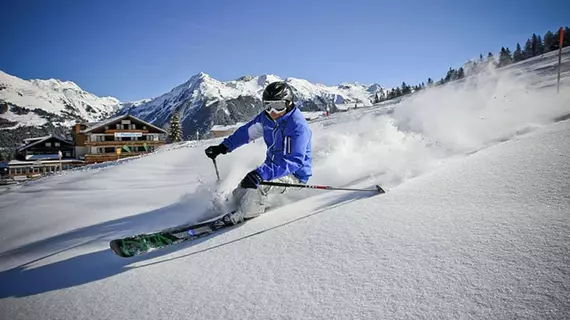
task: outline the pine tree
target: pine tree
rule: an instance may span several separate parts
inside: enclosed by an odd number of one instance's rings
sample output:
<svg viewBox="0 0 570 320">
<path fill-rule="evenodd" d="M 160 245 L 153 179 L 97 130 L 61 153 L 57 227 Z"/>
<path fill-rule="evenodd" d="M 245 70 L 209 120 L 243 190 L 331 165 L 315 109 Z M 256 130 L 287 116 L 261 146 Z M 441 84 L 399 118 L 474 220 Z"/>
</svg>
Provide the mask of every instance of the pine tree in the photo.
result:
<svg viewBox="0 0 570 320">
<path fill-rule="evenodd" d="M 523 60 L 529 59 L 529 58 L 533 57 L 533 48 L 532 41 L 531 39 L 527 39 L 523 52 Z"/>
<path fill-rule="evenodd" d="M 443 80 L 442 84 L 452 81 L 456 79 L 456 70 L 450 67 L 447 73 L 446 74 L 445 78 Z"/>
<path fill-rule="evenodd" d="M 399 97 L 402 96 L 402 92 L 400 88 L 398 87 L 397 87 L 393 90 L 395 91 L 394 93 L 395 97 Z"/>
<path fill-rule="evenodd" d="M 500 53 L 498 65 L 500 67 L 506 66 L 512 63 L 512 59 L 510 51 L 508 48 L 506 49 L 503 47 L 502 46 Z"/>
<path fill-rule="evenodd" d="M 427 83 L 428 87 L 430 87 L 434 85 L 434 84 L 433 80 L 430 78 L 429 77 Z"/>
<path fill-rule="evenodd" d="M 567 25 L 564 29 L 563 40 L 563 47 L 565 47 L 570 46 L 570 29 Z"/>
<path fill-rule="evenodd" d="M 407 94 L 412 93 L 412 88 L 404 82 L 403 82 L 401 86 L 401 89 L 402 95 L 406 95 Z"/>
<path fill-rule="evenodd" d="M 538 35 L 537 38 L 537 44 L 536 51 L 536 55 L 542 55 L 544 52 L 544 44 L 540 35 Z"/>
<path fill-rule="evenodd" d="M 457 72 L 456 77 L 458 79 L 463 79 L 465 77 L 465 73 L 463 67 L 460 67 Z"/>
<path fill-rule="evenodd" d="M 552 51 L 555 51 L 559 49 L 560 47 L 560 30 L 558 29 L 554 34 L 554 36 L 553 43 L 551 47 Z"/>
<path fill-rule="evenodd" d="M 544 42 L 543 47 L 544 45 L 543 53 L 546 53 L 554 50 L 554 46 L 556 39 L 555 41 L 554 34 L 550 31 L 548 31 L 544 36 Z"/>
<path fill-rule="evenodd" d="M 534 33 L 532 34 L 531 43 L 531 51 L 532 57 L 537 56 L 540 45 L 539 44 L 537 35 Z"/>
<path fill-rule="evenodd" d="M 170 142 L 179 142 L 183 140 L 183 133 L 181 128 L 180 121 L 178 113 L 174 112 L 172 116 L 170 122 L 170 126 L 168 134 L 168 139 L 169 137 Z"/>
<path fill-rule="evenodd" d="M 517 43 L 516 48 L 513 54 L 513 62 L 515 62 L 515 63 L 523 60 L 523 53 L 521 47 L 519 43 Z"/>
</svg>

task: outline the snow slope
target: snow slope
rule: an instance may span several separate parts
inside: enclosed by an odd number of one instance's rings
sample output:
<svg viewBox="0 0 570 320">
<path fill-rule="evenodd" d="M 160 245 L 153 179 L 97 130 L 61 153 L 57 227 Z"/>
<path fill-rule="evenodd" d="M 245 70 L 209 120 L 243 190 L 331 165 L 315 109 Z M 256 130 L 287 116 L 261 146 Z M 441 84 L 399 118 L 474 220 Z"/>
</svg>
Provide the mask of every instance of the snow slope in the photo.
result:
<svg viewBox="0 0 570 320">
<path fill-rule="evenodd" d="M 192 245 L 178 246 L 132 259 L 119 259 L 108 250 L 107 243 L 112 238 L 206 218 L 210 201 L 227 194 L 246 172 L 263 160 L 264 144 L 255 142 L 218 159 L 222 181 L 217 185 L 211 161 L 202 154 L 206 146 L 219 140 L 168 146 L 149 156 L 67 172 L 0 193 L 0 318 L 13 319 L 47 318 L 52 319 L 106 318 L 111 319 L 152 319 L 189 318 L 212 319 L 324 318 L 395 319 L 565 319 L 570 312 L 570 236 L 567 231 L 570 226 L 570 132 L 569 85 L 565 85 L 558 96 L 552 87 L 543 87 L 535 76 L 504 73 L 484 74 L 469 81 L 425 91 L 393 105 L 339 114 L 313 124 L 314 176 L 311 183 L 368 187 L 378 183 L 390 189 L 386 195 L 373 196 L 363 193 L 304 190 L 291 192 L 282 199 L 273 199 L 274 209 L 247 223 Z"/>
<path fill-rule="evenodd" d="M 73 82 L 54 79 L 42 80 L 35 79 L 27 81 L 0 71 L 0 102 L 5 102 L 18 107 L 29 109 L 32 113 L 20 114 L 10 111 L 0 116 L 10 121 L 18 122 L 18 125 L 26 125 L 37 126 L 46 123 L 47 119 L 43 115 L 47 113 L 65 118 L 62 121 L 53 121 L 65 125 L 72 125 L 75 118 L 81 118 L 87 121 L 93 121 L 98 120 L 116 111 L 120 106 L 120 101 L 112 97 L 99 97 L 85 91 Z M 42 109 L 39 113 L 32 111 L 36 109 Z"/>
</svg>

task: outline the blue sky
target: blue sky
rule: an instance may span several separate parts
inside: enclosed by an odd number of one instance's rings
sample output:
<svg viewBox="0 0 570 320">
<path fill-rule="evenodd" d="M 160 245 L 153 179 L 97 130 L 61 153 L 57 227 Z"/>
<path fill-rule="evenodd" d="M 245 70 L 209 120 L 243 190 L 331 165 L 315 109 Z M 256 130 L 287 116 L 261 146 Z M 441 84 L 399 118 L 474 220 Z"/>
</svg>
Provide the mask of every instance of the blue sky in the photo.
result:
<svg viewBox="0 0 570 320">
<path fill-rule="evenodd" d="M 66 0 L 7 0 L 2 3 L 0 70 L 24 79 L 39 78 L 55 78 L 73 81 L 86 90 L 100 96 L 114 96 L 125 101 L 157 96 L 184 82 L 194 74 L 203 71 L 220 80 L 230 80 L 245 75 L 275 74 L 282 77 L 295 77 L 331 85 L 347 82 L 376 83 L 386 86 L 397 86 L 403 81 L 413 84 L 432 78 L 440 79 L 450 67 L 459 67 L 468 59 L 490 51 L 496 52 L 504 45 L 513 49 L 517 41 L 522 44 L 534 32 L 543 35 L 546 31 L 570 24 L 570 2 L 562 0 L 444 1 L 409 0 L 405 1 L 355 0 L 302 0 L 273 1 L 169 0 L 158 1 L 104 0 L 88 1 Z"/>
</svg>

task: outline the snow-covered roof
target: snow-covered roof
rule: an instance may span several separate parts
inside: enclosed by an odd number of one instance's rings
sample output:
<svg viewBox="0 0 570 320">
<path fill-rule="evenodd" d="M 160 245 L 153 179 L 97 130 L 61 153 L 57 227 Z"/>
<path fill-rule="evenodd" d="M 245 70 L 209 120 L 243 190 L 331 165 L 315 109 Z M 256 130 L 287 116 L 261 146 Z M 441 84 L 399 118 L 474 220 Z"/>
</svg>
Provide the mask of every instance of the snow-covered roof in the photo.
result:
<svg viewBox="0 0 570 320">
<path fill-rule="evenodd" d="M 83 161 L 76 159 L 62 159 L 60 162 L 59 158 L 58 160 L 44 160 L 29 161 L 11 160 L 8 164 L 9 166 L 20 165 L 36 165 L 36 161 L 38 162 L 38 165 L 45 164 L 57 164 L 61 162 L 61 163 L 68 163 L 77 162 L 82 163 Z"/>
<path fill-rule="evenodd" d="M 88 133 L 94 130 L 105 126 L 117 121 L 122 120 L 126 118 L 131 118 L 144 124 L 155 129 L 160 131 L 164 133 L 166 133 L 167 132 L 163 129 L 145 121 L 130 114 L 127 114 L 123 115 L 114 117 L 95 123 L 91 124 L 88 128 L 82 131 L 84 133 Z"/>
<path fill-rule="evenodd" d="M 39 137 L 27 138 L 23 140 L 23 141 L 27 143 L 37 140 L 39 140 L 49 138 L 52 136 L 50 135 L 46 136 Z"/>
<path fill-rule="evenodd" d="M 57 154 L 39 154 L 37 155 L 30 155 L 26 156 L 26 160 L 28 161 L 41 160 L 59 160 L 59 155 Z"/>
<path fill-rule="evenodd" d="M 45 136 L 40 138 L 34 139 L 36 138 L 30 138 L 33 139 L 26 142 L 30 142 L 22 146 L 17 149 L 18 152 L 26 149 L 32 146 L 36 145 L 52 138 L 59 140 L 62 142 L 69 144 L 73 144 L 72 142 L 64 139 L 60 137 L 52 135 L 48 135 L 50 136 Z"/>
</svg>

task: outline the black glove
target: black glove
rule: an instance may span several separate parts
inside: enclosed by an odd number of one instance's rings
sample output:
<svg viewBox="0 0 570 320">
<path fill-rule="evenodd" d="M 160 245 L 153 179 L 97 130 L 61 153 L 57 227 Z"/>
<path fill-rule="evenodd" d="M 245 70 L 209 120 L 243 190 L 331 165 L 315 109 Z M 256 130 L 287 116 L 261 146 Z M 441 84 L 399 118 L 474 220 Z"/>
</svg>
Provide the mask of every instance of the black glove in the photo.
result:
<svg viewBox="0 0 570 320">
<path fill-rule="evenodd" d="M 252 170 L 254 171 L 249 172 L 242 180 L 240 184 L 241 188 L 252 189 L 257 189 L 259 185 L 263 180 L 262 178 L 256 170 Z"/>
<path fill-rule="evenodd" d="M 223 144 L 218 144 L 220 145 L 212 146 L 211 146 L 204 150 L 206 154 L 209 158 L 214 159 L 220 154 L 226 154 L 228 150 L 228 148 Z"/>
</svg>

